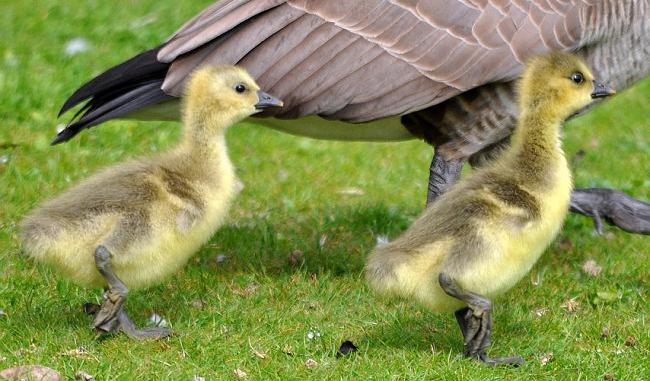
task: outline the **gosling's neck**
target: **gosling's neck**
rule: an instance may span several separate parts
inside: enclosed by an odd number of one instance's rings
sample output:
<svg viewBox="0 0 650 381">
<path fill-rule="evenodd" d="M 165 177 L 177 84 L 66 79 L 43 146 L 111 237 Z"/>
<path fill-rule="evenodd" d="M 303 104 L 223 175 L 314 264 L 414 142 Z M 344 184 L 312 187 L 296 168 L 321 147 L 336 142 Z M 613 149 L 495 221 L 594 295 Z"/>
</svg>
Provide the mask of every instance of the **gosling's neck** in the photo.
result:
<svg viewBox="0 0 650 381">
<path fill-rule="evenodd" d="M 177 148 L 177 152 L 184 156 L 189 161 L 189 165 L 195 166 L 196 169 L 205 166 L 214 168 L 220 164 L 229 163 L 225 138 L 225 132 L 227 127 L 234 122 L 229 116 L 222 113 L 211 111 L 209 107 L 202 107 L 189 103 L 185 110 L 183 122 L 184 127 L 182 139 Z"/>
<path fill-rule="evenodd" d="M 533 182 L 545 182 L 552 179 L 558 167 L 567 165 L 561 143 L 561 126 L 566 117 L 556 111 L 554 107 L 544 104 L 536 104 L 520 107 L 523 111 L 519 119 L 518 125 L 511 138 L 511 148 L 508 155 L 504 155 L 506 167 L 515 171 L 519 178 Z"/>
</svg>

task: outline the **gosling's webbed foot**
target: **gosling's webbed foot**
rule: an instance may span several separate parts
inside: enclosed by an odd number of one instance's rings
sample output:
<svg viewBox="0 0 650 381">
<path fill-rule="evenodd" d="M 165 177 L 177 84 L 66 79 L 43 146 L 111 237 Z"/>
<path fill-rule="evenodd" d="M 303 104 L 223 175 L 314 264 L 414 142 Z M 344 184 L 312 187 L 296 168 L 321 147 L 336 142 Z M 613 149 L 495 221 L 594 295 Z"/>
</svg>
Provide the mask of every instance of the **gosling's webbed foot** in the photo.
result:
<svg viewBox="0 0 650 381">
<path fill-rule="evenodd" d="M 517 356 L 511 356 L 491 358 L 487 355 L 486 350 L 491 344 L 492 326 L 492 318 L 490 309 L 483 309 L 479 307 L 478 311 L 467 308 L 456 311 L 455 315 L 461 329 L 464 339 L 465 350 L 464 352 L 465 356 L 478 359 L 488 365 L 511 365 L 518 366 L 524 363 L 523 357 Z"/>
<path fill-rule="evenodd" d="M 603 224 L 603 220 L 628 232 L 639 234 L 650 234 L 650 204 L 633 198 L 623 192 L 611 189 L 599 188 L 592 188 L 588 189 L 575 189 L 571 196 L 570 211 L 592 217 L 597 232 L 602 235 Z"/>
<path fill-rule="evenodd" d="M 155 340 L 164 338 L 169 336 L 173 333 L 171 330 L 165 327 L 149 327 L 140 329 L 136 328 L 135 324 L 131 321 L 123 309 L 118 315 L 119 324 L 118 328 L 128 336 L 135 339 L 153 339 Z"/>
<path fill-rule="evenodd" d="M 469 306 L 456 312 L 455 315 L 463 335 L 465 349 L 464 354 L 468 357 L 476 358 L 489 365 L 497 365 L 501 364 L 514 365 L 521 365 L 524 361 L 520 356 L 514 356 L 491 358 L 486 353 L 486 349 L 491 345 L 492 323 L 492 306 L 490 300 L 480 295 L 464 290 L 448 275 L 440 272 L 438 281 L 441 287 L 447 294 L 464 302 Z"/>
<path fill-rule="evenodd" d="M 112 255 L 108 249 L 104 246 L 100 244 L 95 251 L 95 257 L 96 267 L 100 273 L 105 279 L 108 285 L 108 289 L 104 294 L 104 300 L 98 312 L 96 312 L 93 324 L 94 328 L 102 333 L 113 333 L 124 332 L 127 336 L 137 339 L 157 339 L 169 336 L 172 332 L 168 329 L 163 327 L 154 327 L 142 329 L 137 329 L 133 323 L 128 317 L 124 309 L 124 303 L 128 295 L 128 289 L 124 283 L 120 280 L 112 270 L 111 261 Z"/>
</svg>

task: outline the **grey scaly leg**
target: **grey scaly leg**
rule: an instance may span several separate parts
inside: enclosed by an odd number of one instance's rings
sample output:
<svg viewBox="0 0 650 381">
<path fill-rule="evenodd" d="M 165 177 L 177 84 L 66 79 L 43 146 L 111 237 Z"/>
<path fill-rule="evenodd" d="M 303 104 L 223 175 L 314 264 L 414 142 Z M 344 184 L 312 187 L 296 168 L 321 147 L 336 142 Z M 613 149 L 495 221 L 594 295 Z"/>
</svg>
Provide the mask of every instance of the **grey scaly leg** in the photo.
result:
<svg viewBox="0 0 650 381">
<path fill-rule="evenodd" d="M 447 160 L 436 150 L 430 166 L 430 172 L 427 197 L 427 206 L 459 180 L 463 164 L 463 160 Z"/>
<path fill-rule="evenodd" d="M 450 276 L 444 273 L 440 273 L 438 281 L 441 287 L 447 294 L 464 302 L 467 303 L 468 307 L 457 311 L 455 315 L 460 327 L 464 338 L 465 356 L 476 358 L 489 365 L 497 365 L 501 364 L 514 365 L 520 365 L 524 362 L 523 358 L 516 356 L 491 358 L 486 354 L 486 350 L 491 344 L 492 319 L 491 302 L 486 298 L 477 294 L 463 290 Z"/>
<path fill-rule="evenodd" d="M 157 339 L 169 336 L 172 332 L 168 329 L 163 327 L 155 327 L 138 330 L 128 317 L 123 306 L 128 294 L 128 289 L 124 283 L 115 275 L 112 269 L 111 262 L 112 254 L 105 246 L 101 245 L 96 248 L 95 255 L 95 261 L 97 269 L 107 282 L 108 288 L 104 295 L 104 300 L 99 310 L 95 315 L 93 326 L 99 331 L 104 333 L 117 332 L 121 331 L 131 338 L 142 339 Z"/>
</svg>

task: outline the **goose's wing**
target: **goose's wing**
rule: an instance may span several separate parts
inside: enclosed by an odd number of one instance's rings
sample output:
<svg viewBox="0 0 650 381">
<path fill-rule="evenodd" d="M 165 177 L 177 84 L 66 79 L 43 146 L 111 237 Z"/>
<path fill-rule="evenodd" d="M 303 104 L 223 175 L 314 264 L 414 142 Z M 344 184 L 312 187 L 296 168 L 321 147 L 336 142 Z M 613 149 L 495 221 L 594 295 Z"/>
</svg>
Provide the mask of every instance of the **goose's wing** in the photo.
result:
<svg viewBox="0 0 650 381">
<path fill-rule="evenodd" d="M 517 76 L 525 59 L 532 54 L 552 49 L 569 50 L 576 49 L 589 40 L 586 25 L 602 0 L 252 0 L 221 0 L 212 5 L 188 22 L 165 43 L 110 69 L 78 89 L 64 104 L 62 112 L 88 99 L 78 118 L 59 134 L 55 142 L 68 140 L 83 129 L 126 114 L 135 117 L 178 118 L 177 105 L 166 101 L 179 96 L 190 73 L 200 65 L 211 63 L 238 64 L 247 68 L 265 90 L 283 99 L 286 107 L 273 113 L 284 120 L 312 115 L 350 122 L 360 122 L 406 114 L 438 104 L 456 95 L 485 84 L 511 80 Z M 310 136 L 343 139 L 393 139 L 407 132 L 398 125 L 399 133 L 384 132 L 385 126 L 355 126 L 333 123 L 324 126 L 308 121 L 290 127 L 282 126 L 292 132 Z"/>
<path fill-rule="evenodd" d="M 436 104 L 460 93 L 487 83 L 511 80 L 517 76 L 525 59 L 533 54 L 553 49 L 569 50 L 581 47 L 585 11 L 589 4 L 581 0 L 368 0 L 346 1 L 318 0 L 232 0 L 217 2 L 183 26 L 158 52 L 158 61 L 172 64 L 162 87 L 167 94 L 178 96 L 189 73 L 200 65 L 208 63 L 242 64 L 257 78 L 262 88 L 284 100 L 286 105 L 277 116 L 288 118 L 317 114 L 334 119 L 357 122 L 406 113 Z"/>
</svg>

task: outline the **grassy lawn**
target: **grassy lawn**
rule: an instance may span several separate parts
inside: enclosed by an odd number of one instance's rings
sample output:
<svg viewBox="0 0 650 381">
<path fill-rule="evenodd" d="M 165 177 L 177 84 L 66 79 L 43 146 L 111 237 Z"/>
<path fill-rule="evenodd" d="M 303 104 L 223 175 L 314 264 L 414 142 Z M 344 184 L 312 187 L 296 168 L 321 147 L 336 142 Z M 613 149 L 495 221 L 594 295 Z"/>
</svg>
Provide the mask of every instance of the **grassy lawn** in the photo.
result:
<svg viewBox="0 0 650 381">
<path fill-rule="evenodd" d="M 181 272 L 158 287 L 132 293 L 126 306 L 137 323 L 144 326 L 153 312 L 165 317 L 177 335 L 159 342 L 133 342 L 122 336 L 98 339 L 89 327 L 92 319 L 81 312 L 81 303 L 100 300 L 100 291 L 83 289 L 18 255 L 17 223 L 37 202 L 57 193 L 101 167 L 133 155 L 160 150 L 176 140 L 179 125 L 173 123 L 112 121 L 63 146 L 48 146 L 60 122 L 55 115 L 66 96 L 86 79 L 140 51 L 156 45 L 211 0 L 173 1 L 99 1 L 28 0 L 0 2 L 0 121 L 0 310 L 0 369 L 25 364 L 39 364 L 56 369 L 68 379 L 81 369 L 99 379 L 190 380 L 197 374 L 208 380 L 235 379 L 235 368 L 248 374 L 247 379 L 501 380 L 505 379 L 650 380 L 650 240 L 608 227 L 605 236 L 594 236 L 590 220 L 570 215 L 559 240 L 547 251 L 529 275 L 510 292 L 495 301 L 495 329 L 492 355 L 520 354 L 528 361 L 520 368 L 489 368 L 459 356 L 463 343 L 452 315 L 437 315 L 407 302 L 378 300 L 365 286 L 362 273 L 364 259 L 380 235 L 396 237 L 423 208 L 431 149 L 421 142 L 382 144 L 329 142 L 299 138 L 245 123 L 229 130 L 230 153 L 245 187 L 231 209 L 231 219 Z M 575 164 L 576 185 L 615 187 L 647 201 L 650 197 L 650 79 L 567 125 L 565 146 L 570 156 L 583 149 L 585 155 Z M 80 36 L 89 43 L 89 50 L 72 57 L 64 55 L 65 43 Z M 356 354 L 338 359 L 334 355 L 342 340 L 351 340 L 360 348 Z M 603 268 L 598 276 L 589 275 L 581 268 L 590 258 Z"/>
</svg>

